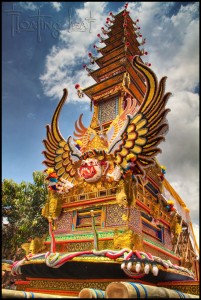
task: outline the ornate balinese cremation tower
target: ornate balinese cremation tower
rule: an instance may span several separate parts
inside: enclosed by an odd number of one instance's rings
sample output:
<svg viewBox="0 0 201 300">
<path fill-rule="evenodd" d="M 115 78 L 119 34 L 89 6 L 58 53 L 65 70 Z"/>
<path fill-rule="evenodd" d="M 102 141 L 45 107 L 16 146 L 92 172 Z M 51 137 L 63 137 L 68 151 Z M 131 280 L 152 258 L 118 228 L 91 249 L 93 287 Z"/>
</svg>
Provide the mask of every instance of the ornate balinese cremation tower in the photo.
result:
<svg viewBox="0 0 201 300">
<path fill-rule="evenodd" d="M 165 77 L 158 81 L 149 64 L 142 61 L 143 56 L 148 53 L 142 47 L 145 42 L 139 31 L 138 22 L 131 19 L 125 4 L 125 10 L 114 16 L 111 12 L 102 31 L 102 35 L 98 34 L 100 44 L 106 44 L 101 49 L 94 44 L 94 49 L 103 56 L 98 58 L 89 52 L 91 66 L 96 63 L 99 67 L 96 71 L 84 65 L 88 73 L 97 83 L 83 90 L 78 83 L 75 87 L 80 98 L 86 95 L 90 98 L 93 114 L 90 126 L 84 127 L 81 114 L 75 125 L 74 137 L 69 137 L 66 142 L 58 129 L 58 118 L 67 96 L 66 90 L 54 113 L 51 125 L 47 125 L 47 136 L 44 143 L 46 149 L 44 153 L 49 183 L 49 194 L 42 213 L 49 221 L 50 234 L 44 243 L 49 251 L 45 253 L 33 253 L 13 266 L 13 274 L 22 273 L 27 280 L 18 282 L 18 290 L 52 293 L 64 295 L 77 295 L 82 288 L 93 288 L 105 290 L 109 283 L 116 281 L 147 283 L 157 287 L 166 287 L 197 295 L 198 268 L 195 262 L 197 250 L 188 208 L 165 178 L 165 167 L 159 165 L 155 157 L 160 151 L 159 146 L 168 130 L 166 116 L 169 111 L 165 106 L 171 93 L 165 93 Z"/>
</svg>

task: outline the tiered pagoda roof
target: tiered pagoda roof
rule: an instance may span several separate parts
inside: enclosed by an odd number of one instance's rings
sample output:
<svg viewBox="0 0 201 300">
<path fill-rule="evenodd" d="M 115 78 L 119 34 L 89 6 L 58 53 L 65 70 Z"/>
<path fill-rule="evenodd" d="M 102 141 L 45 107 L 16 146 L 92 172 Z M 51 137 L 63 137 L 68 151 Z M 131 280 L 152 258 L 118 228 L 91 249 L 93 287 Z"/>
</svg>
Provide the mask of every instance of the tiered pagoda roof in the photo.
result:
<svg viewBox="0 0 201 300">
<path fill-rule="evenodd" d="M 140 44 L 137 39 L 139 34 L 136 33 L 137 27 L 130 17 L 129 12 L 126 10 L 115 16 L 112 24 L 107 32 L 108 38 L 104 38 L 105 47 L 97 49 L 103 56 L 94 60 L 100 68 L 89 73 L 96 82 L 95 84 L 83 90 L 84 93 L 93 101 L 103 101 L 107 98 L 122 92 L 122 83 L 126 73 L 128 73 L 131 84 L 124 88 L 140 103 L 142 102 L 146 88 L 144 80 L 140 74 L 132 67 L 132 58 L 136 55 L 142 55 L 143 51 L 139 49 Z"/>
</svg>

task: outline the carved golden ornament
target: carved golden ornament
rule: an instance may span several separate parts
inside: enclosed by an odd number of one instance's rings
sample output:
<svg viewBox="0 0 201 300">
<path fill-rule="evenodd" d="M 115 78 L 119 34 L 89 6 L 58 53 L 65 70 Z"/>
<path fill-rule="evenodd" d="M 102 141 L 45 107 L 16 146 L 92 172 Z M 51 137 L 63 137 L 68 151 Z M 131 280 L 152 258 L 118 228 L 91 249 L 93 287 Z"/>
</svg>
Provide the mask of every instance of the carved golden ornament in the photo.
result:
<svg viewBox="0 0 201 300">
<path fill-rule="evenodd" d="M 104 139 L 102 138 L 101 137 L 101 136 L 97 134 L 90 142 L 88 142 L 87 148 L 86 146 L 85 151 L 87 151 L 92 149 L 101 150 L 107 150 L 108 146 L 107 148 L 107 144 L 106 144 Z"/>
<path fill-rule="evenodd" d="M 98 120 L 98 107 L 96 104 L 94 107 L 94 111 L 90 126 L 92 129 L 93 129 L 99 125 Z"/>
<path fill-rule="evenodd" d="M 95 94 L 97 95 L 92 98 L 95 100 L 97 100 L 105 98 L 115 93 L 120 90 L 121 84 L 117 84 L 119 85 L 114 85 L 116 86 L 110 89 L 106 92 L 103 93 L 103 92 L 99 94 Z"/>
<path fill-rule="evenodd" d="M 116 249 L 120 249 L 127 248 L 131 250 L 134 244 L 134 242 L 132 238 L 133 237 L 133 233 L 132 230 L 127 230 L 122 233 L 117 230 L 115 230 L 114 233 L 114 248 Z"/>
<path fill-rule="evenodd" d="M 187 268 L 188 269 L 192 268 L 193 263 L 191 263 L 193 262 L 188 260 L 184 257 L 182 257 L 181 260 L 181 266 Z"/>
<path fill-rule="evenodd" d="M 131 82 L 129 73 L 127 72 L 125 72 L 123 76 L 122 86 L 125 86 L 129 88 Z"/>
<path fill-rule="evenodd" d="M 117 258 L 116 261 L 109 259 L 111 258 L 103 257 L 94 257 L 96 256 L 92 257 L 88 256 L 86 257 L 76 257 L 71 260 L 74 261 L 80 261 L 93 262 L 97 262 L 112 263 L 117 263 Z"/>
<path fill-rule="evenodd" d="M 30 243 L 23 243 L 21 246 L 22 249 L 25 250 L 27 256 L 30 252 L 29 250 L 30 248 Z"/>
<path fill-rule="evenodd" d="M 128 221 L 128 216 L 124 214 L 122 216 L 122 220 L 124 221 Z"/>
<path fill-rule="evenodd" d="M 61 212 L 62 206 L 62 199 L 60 195 L 54 191 L 48 191 L 48 194 L 47 201 L 42 209 L 42 215 L 48 219 L 50 221 L 53 219 L 57 219 L 59 216 Z"/>
<path fill-rule="evenodd" d="M 136 199 L 137 188 L 135 183 L 132 178 L 132 174 L 127 174 L 127 176 L 123 179 L 125 180 L 120 180 L 116 195 L 116 199 L 117 203 L 121 206 L 130 207 L 131 205 L 135 205 Z"/>
<path fill-rule="evenodd" d="M 30 243 L 23 243 L 21 246 L 22 249 L 26 251 L 26 255 L 30 254 L 28 253 L 35 254 L 39 253 L 41 252 L 45 250 L 46 250 L 46 245 L 44 243 L 46 239 L 46 235 L 45 234 L 42 238 L 38 237 L 36 237 L 33 239 L 32 239 Z"/>
<path fill-rule="evenodd" d="M 83 280 L 77 281 L 79 280 L 73 281 L 69 281 L 71 280 L 66 281 L 57 279 L 58 280 L 52 280 L 48 279 L 50 280 L 34 280 L 30 281 L 30 288 L 35 289 L 62 291 L 61 295 L 65 295 L 62 292 L 67 291 L 69 296 L 69 291 L 77 291 L 78 293 L 84 288 L 93 288 L 98 289 L 105 290 L 107 286 L 110 282 L 110 280 L 102 282 L 100 280 L 94 281 L 89 281 Z M 75 294 L 72 294 L 72 298 L 75 297 Z M 20 287 L 24 287 L 20 283 Z"/>
<path fill-rule="evenodd" d="M 152 201 L 152 205 L 150 211 L 150 215 L 154 217 L 154 219 L 158 219 L 160 217 L 161 207 L 160 202 L 158 202 L 154 201 L 153 203 Z"/>
<path fill-rule="evenodd" d="M 120 180 L 118 188 L 116 194 L 116 200 L 118 204 L 118 205 L 123 206 L 127 206 L 127 197 L 125 191 L 124 181 L 122 180 Z"/>
<path fill-rule="evenodd" d="M 135 233 L 131 230 L 130 229 L 128 230 L 123 231 L 125 232 L 120 232 L 117 230 L 114 231 L 114 248 L 116 249 L 120 249 L 127 248 L 140 251 L 144 251 L 143 240 L 142 236 L 139 235 Z"/>
<path fill-rule="evenodd" d="M 175 228 L 175 234 L 178 235 L 182 232 L 182 226 L 178 223 L 176 223 Z"/>
</svg>

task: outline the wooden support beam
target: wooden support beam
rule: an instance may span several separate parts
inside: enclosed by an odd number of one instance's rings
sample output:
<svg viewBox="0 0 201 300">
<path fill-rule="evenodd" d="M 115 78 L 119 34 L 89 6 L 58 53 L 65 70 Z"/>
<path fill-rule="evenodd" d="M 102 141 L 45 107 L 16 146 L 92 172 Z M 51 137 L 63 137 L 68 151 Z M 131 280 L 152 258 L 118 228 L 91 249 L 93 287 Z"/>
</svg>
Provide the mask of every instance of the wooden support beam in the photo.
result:
<svg viewBox="0 0 201 300">
<path fill-rule="evenodd" d="M 55 295 L 44 293 L 40 293 L 20 291 L 4 289 L 2 289 L 2 298 L 13 298 L 44 298 L 48 299 L 51 298 L 55 298 L 53 299 L 60 298 L 77 298 L 79 297 L 66 296 L 62 296 L 54 294 Z"/>
</svg>

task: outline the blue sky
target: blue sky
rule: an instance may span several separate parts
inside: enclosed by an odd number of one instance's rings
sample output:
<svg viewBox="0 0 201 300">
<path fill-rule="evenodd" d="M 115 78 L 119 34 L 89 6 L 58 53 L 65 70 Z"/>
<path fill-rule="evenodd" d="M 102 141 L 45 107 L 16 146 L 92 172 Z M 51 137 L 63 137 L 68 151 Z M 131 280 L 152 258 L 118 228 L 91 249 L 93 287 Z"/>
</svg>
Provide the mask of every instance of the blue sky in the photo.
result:
<svg viewBox="0 0 201 300">
<path fill-rule="evenodd" d="M 62 135 L 66 138 L 74 132 L 74 123 L 83 111 L 83 124 L 88 127 L 92 114 L 89 108 L 89 99 L 86 95 L 82 100 L 77 97 L 74 85 L 78 83 L 85 88 L 93 84 L 94 80 L 88 76 L 82 65 L 89 63 L 88 51 L 97 56 L 92 45 L 102 46 L 98 41 L 97 35 L 100 31 L 111 10 L 115 15 L 121 10 L 126 2 L 3 2 L 2 7 L 2 20 L 3 24 L 2 39 L 3 44 L 2 51 L 2 120 L 2 178 L 12 179 L 17 182 L 26 181 L 32 182 L 32 173 L 36 170 L 42 170 L 46 167 L 41 162 L 45 159 L 41 153 L 44 149 L 42 141 L 46 136 L 45 125 L 50 123 L 56 106 L 62 95 L 62 91 L 65 86 L 69 91 L 68 100 L 61 113 L 59 124 Z M 191 217 L 197 229 L 199 222 L 198 206 L 199 200 L 198 161 L 198 151 L 199 71 L 198 67 L 199 63 L 199 2 L 129 2 L 128 9 L 133 20 L 139 19 L 140 32 L 146 40 L 145 49 L 150 54 L 144 59 L 152 64 L 152 68 L 159 79 L 164 76 L 168 77 L 165 91 L 173 92 L 168 104 L 171 111 L 168 115 L 170 130 L 166 137 L 166 142 L 162 144 L 162 154 L 158 156 L 159 162 L 167 167 L 166 177 L 191 210 Z M 82 25 L 81 31 L 72 26 L 76 23 Z M 35 25 L 41 14 L 40 27 Z M 87 20 L 90 16 L 92 20 L 90 24 Z"/>
</svg>

